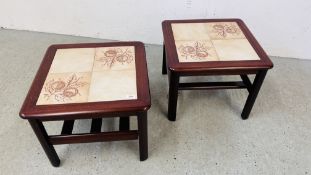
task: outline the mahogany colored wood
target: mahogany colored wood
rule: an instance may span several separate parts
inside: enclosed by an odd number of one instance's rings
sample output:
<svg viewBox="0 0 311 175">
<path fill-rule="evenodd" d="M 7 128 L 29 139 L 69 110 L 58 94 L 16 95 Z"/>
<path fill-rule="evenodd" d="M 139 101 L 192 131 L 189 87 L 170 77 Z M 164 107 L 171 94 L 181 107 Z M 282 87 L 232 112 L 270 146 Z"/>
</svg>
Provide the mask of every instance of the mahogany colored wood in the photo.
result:
<svg viewBox="0 0 311 175">
<path fill-rule="evenodd" d="M 82 143 L 98 142 L 109 141 L 131 140 L 139 139 L 138 138 L 138 134 L 137 130 L 133 130 L 131 131 L 126 131 L 128 132 L 120 131 L 107 132 L 93 133 L 71 134 L 69 135 L 53 135 L 49 137 L 50 140 L 53 145 L 65 144 Z"/>
<path fill-rule="evenodd" d="M 252 108 L 254 104 L 260 89 L 266 75 L 267 71 L 268 70 L 260 70 L 257 74 L 254 81 L 246 102 L 241 115 L 244 120 L 248 118 Z"/>
<path fill-rule="evenodd" d="M 197 71 L 201 74 L 210 75 L 221 74 L 229 71 L 228 74 L 230 75 L 234 74 L 238 75 L 243 74 L 240 72 L 245 72 L 245 73 L 253 71 L 253 73 L 260 69 L 269 69 L 273 67 L 273 64 L 267 55 L 257 41 L 245 24 L 242 20 L 238 19 L 195 19 L 191 20 L 167 20 L 162 22 L 162 27 L 164 38 L 165 47 L 168 69 L 177 72 L 181 75 L 188 75 L 187 73 L 194 75 Z M 219 61 L 197 62 L 179 62 L 173 33 L 171 25 L 173 23 L 199 23 L 201 22 L 236 22 L 260 58 L 260 60 L 236 61 Z M 234 70 L 232 73 L 232 68 Z"/>
<path fill-rule="evenodd" d="M 169 85 L 168 117 L 169 121 L 175 121 L 176 117 L 178 90 L 198 90 L 205 89 L 209 90 L 216 89 L 240 89 L 247 88 L 249 95 L 241 115 L 243 119 L 247 119 L 254 104 L 258 93 L 266 75 L 267 70 L 272 68 L 273 64 L 265 52 L 247 27 L 241 19 L 193 19 L 191 20 L 167 20 L 162 22 L 162 27 L 164 39 L 163 50 L 163 56 L 162 75 L 168 73 Z M 172 23 L 205 23 L 208 22 L 236 22 L 245 36 L 261 60 L 250 60 L 228 61 L 217 61 L 195 62 L 179 62 L 175 41 L 172 28 Z M 206 82 L 184 83 L 179 83 L 180 77 L 187 76 L 210 76 L 212 75 L 240 75 L 242 81 L 236 82 Z M 248 78 L 247 74 L 256 74 L 256 77 L 253 83 Z"/>
<path fill-rule="evenodd" d="M 49 47 L 44 57 L 39 69 L 28 93 L 20 112 L 20 116 L 25 119 L 38 119 L 48 121 L 48 120 L 81 119 L 89 118 L 110 117 L 113 115 L 117 115 L 118 112 L 129 116 L 134 115 L 136 111 L 145 111 L 149 109 L 151 104 L 150 99 L 147 67 L 146 62 L 144 44 L 140 42 L 116 42 L 114 43 L 94 43 L 72 44 L 67 44 L 53 45 Z M 105 47 L 115 47 L 118 46 L 135 46 L 135 55 L 137 95 L 137 100 L 125 100 L 106 102 L 100 102 L 78 103 L 66 104 L 44 105 L 36 105 L 40 93 L 57 49 L 72 48 L 82 48 Z"/>
<path fill-rule="evenodd" d="M 163 75 L 168 73 L 167 72 L 166 58 L 165 46 L 163 43 L 163 60 L 162 69 L 162 73 Z"/>
<path fill-rule="evenodd" d="M 173 71 L 169 71 L 169 95 L 168 112 L 168 119 L 171 121 L 175 121 L 176 119 L 177 102 L 178 98 L 179 81 L 180 79 L 178 73 L 177 73 Z"/>
<path fill-rule="evenodd" d="M 240 76 L 242 79 L 243 83 L 247 86 L 247 90 L 250 92 L 252 84 L 250 80 L 247 75 L 240 75 Z"/>
<path fill-rule="evenodd" d="M 235 82 L 204 82 L 186 83 L 180 83 L 179 86 L 178 90 L 202 90 L 219 89 L 240 89 L 247 88 L 247 87 L 242 81 L 239 81 Z"/>
<path fill-rule="evenodd" d="M 144 44 L 140 42 L 115 42 L 113 43 L 94 43 L 72 44 L 67 44 L 53 45 L 48 48 L 38 71 L 27 95 L 20 112 L 20 117 L 28 120 L 32 127 L 45 152 L 53 166 L 59 166 L 60 162 L 59 158 L 53 146 L 59 144 L 81 143 L 105 141 L 130 140 L 139 139 L 140 160 L 146 160 L 148 156 L 147 115 L 147 111 L 151 105 L 147 67 L 145 53 Z M 43 85 L 51 65 L 57 49 L 74 48 L 114 47 L 119 46 L 135 46 L 136 87 L 137 89 L 137 99 L 129 100 L 78 103 L 45 105 L 36 105 L 39 96 Z M 102 118 L 109 117 L 121 117 L 120 122 L 120 131 L 105 132 L 101 132 Z M 72 134 L 75 119 L 92 119 L 91 131 L 88 133 Z M 64 121 L 61 133 L 61 135 L 55 135 L 49 136 L 42 123 L 44 121 L 55 121 L 57 120 Z M 138 130 L 130 130 L 129 125 L 129 116 L 136 116 L 138 121 Z"/>
<path fill-rule="evenodd" d="M 91 128 L 90 132 L 93 133 L 97 133 L 101 132 L 102 120 L 102 118 L 95 118 L 97 119 L 92 119 Z"/>
<path fill-rule="evenodd" d="M 147 112 L 140 112 L 138 115 L 137 119 L 138 121 L 138 126 L 139 142 L 140 160 L 143 161 L 147 159 L 148 157 L 148 139 L 147 116 Z"/>
<path fill-rule="evenodd" d="M 121 131 L 125 131 L 130 129 L 130 120 L 128 116 L 124 117 L 120 117 L 119 122 L 119 130 Z"/>
<path fill-rule="evenodd" d="M 62 129 L 61 134 L 71 134 L 74 126 L 74 120 L 66 120 L 63 122 L 63 126 Z"/>
<path fill-rule="evenodd" d="M 44 126 L 41 121 L 35 119 L 32 119 L 28 120 L 38 139 L 46 154 L 50 161 L 53 166 L 58 167 L 60 164 L 60 160 L 54 148 L 44 127 Z"/>
</svg>

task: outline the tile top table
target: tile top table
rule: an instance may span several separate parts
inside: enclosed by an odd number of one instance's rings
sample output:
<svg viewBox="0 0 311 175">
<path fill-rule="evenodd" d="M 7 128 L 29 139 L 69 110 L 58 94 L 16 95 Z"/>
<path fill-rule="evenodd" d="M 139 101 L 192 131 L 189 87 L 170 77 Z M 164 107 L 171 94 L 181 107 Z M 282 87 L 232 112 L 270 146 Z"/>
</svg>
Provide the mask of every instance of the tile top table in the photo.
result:
<svg viewBox="0 0 311 175">
<path fill-rule="evenodd" d="M 273 65 L 269 58 L 241 19 L 203 19 L 201 20 L 169 20 L 162 23 L 163 28 L 164 40 L 166 48 L 167 48 L 166 53 L 169 58 L 168 63 L 169 68 L 183 72 L 199 69 L 201 71 L 220 68 L 224 69 L 225 68 L 230 69 L 234 68 L 241 69 L 245 68 L 249 70 L 252 68 L 271 68 Z"/>
<path fill-rule="evenodd" d="M 73 114 L 92 113 L 129 110 L 143 110 L 150 106 L 150 100 L 144 48 L 143 44 L 136 42 L 132 43 L 124 42 L 120 43 L 72 44 L 54 45 L 49 48 L 38 72 L 21 111 L 22 118 L 35 118 L 58 119 L 60 114 Z"/>
<path fill-rule="evenodd" d="M 71 44 L 53 45 L 49 47 L 33 82 L 20 112 L 21 117 L 28 120 L 46 154 L 51 162 L 53 166 L 60 166 L 60 160 L 53 146 L 54 145 L 106 141 L 129 140 L 139 139 L 140 160 L 146 160 L 148 156 L 147 111 L 151 105 L 145 51 L 143 43 L 137 42 L 116 42 L 114 43 L 101 43 Z M 101 132 L 102 117 L 119 117 L 119 131 Z M 92 119 L 91 129 L 89 133 L 72 133 L 75 119 Z M 60 135 L 48 135 L 48 134 L 42 122 L 60 120 L 64 121 L 61 133 Z M 138 130 L 130 130 L 129 121 L 129 116 L 137 116 Z"/>
<path fill-rule="evenodd" d="M 168 116 L 171 121 L 176 121 L 177 94 L 178 90 L 222 89 L 246 88 L 249 92 L 248 98 L 241 115 L 243 119 L 247 119 L 254 103 L 262 83 L 265 77 L 267 70 L 272 68 L 273 64 L 267 55 L 241 19 L 195 19 L 193 20 L 167 20 L 162 23 L 163 34 L 164 38 L 162 74 L 166 74 L 169 70 L 169 93 Z M 242 82 L 204 82 L 180 83 L 179 81 L 181 76 L 198 76 L 201 75 L 241 75 Z M 253 84 L 248 78 L 247 74 L 257 74 Z"/>
</svg>

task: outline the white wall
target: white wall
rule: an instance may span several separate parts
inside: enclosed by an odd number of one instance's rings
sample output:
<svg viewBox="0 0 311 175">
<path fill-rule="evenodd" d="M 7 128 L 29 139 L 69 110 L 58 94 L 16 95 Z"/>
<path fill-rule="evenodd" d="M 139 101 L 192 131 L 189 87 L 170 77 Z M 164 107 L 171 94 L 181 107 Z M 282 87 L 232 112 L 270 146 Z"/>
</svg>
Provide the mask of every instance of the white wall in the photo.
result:
<svg viewBox="0 0 311 175">
<path fill-rule="evenodd" d="M 29 0 L 25 1 L 19 0 L 0 0 L 0 26 L 6 28 L 39 31 L 64 34 L 77 35 L 118 40 L 138 40 L 148 43 L 162 44 L 162 38 L 161 21 L 165 19 L 204 18 L 221 18 L 226 17 L 239 18 L 243 19 L 257 38 L 269 55 L 278 56 L 311 59 L 311 54 L 310 50 L 311 42 L 311 33 L 310 29 L 311 25 L 311 0 L 238 0 Z"/>
</svg>

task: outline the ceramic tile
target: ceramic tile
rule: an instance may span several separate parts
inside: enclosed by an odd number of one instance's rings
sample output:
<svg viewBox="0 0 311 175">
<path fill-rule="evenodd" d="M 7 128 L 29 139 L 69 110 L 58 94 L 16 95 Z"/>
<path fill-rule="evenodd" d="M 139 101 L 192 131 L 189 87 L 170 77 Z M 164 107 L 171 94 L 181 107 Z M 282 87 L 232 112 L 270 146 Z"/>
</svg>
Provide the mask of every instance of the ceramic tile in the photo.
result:
<svg viewBox="0 0 311 175">
<path fill-rule="evenodd" d="M 214 40 L 212 41 L 215 48 L 219 57 L 220 61 L 227 61 L 246 60 L 260 60 L 259 56 L 257 54 L 253 48 L 250 44 L 247 39 L 236 39 L 232 40 Z"/>
<path fill-rule="evenodd" d="M 95 55 L 95 59 L 93 71 L 116 70 L 128 70 L 126 69 L 134 70 L 135 68 L 135 51 L 133 46 L 124 46 L 122 47 L 102 47 L 96 48 Z"/>
<path fill-rule="evenodd" d="M 236 22 L 217 22 L 213 23 L 207 23 L 208 33 L 211 39 L 242 39 L 246 37 L 244 35 L 240 28 Z"/>
<path fill-rule="evenodd" d="M 210 40 L 210 38 L 208 34 L 208 27 L 206 23 L 173 23 L 172 26 L 173 33 L 175 41 L 184 40 Z"/>
<path fill-rule="evenodd" d="M 86 102 L 88 98 L 88 96 L 90 81 L 91 73 L 50 73 L 47 77 L 44 84 L 37 102 L 37 105 L 55 104 L 74 103 Z"/>
<path fill-rule="evenodd" d="M 218 57 L 212 44 L 210 41 L 177 41 L 175 42 L 176 46 L 178 55 L 179 62 L 195 62 L 214 61 L 218 61 Z"/>
<path fill-rule="evenodd" d="M 59 49 L 56 53 L 46 80 L 40 94 L 37 104 L 38 105 L 74 103 L 81 103 L 103 101 L 111 101 L 122 100 L 137 99 L 136 80 L 135 57 L 135 46 L 121 46 L 119 47 L 107 47 L 89 48 L 67 49 Z"/>
<path fill-rule="evenodd" d="M 109 71 L 93 72 L 92 77 L 89 96 L 88 100 L 89 102 L 104 101 L 127 100 L 133 99 L 137 99 L 136 80 L 136 71 L 134 70 L 121 70 L 123 71 L 115 70 L 107 70 Z"/>
<path fill-rule="evenodd" d="M 94 55 L 95 49 L 93 48 L 76 48 L 72 49 L 59 49 L 57 50 L 52 64 L 50 69 L 50 73 L 57 73 L 76 72 L 89 72 L 92 70 L 94 59 Z"/>
</svg>

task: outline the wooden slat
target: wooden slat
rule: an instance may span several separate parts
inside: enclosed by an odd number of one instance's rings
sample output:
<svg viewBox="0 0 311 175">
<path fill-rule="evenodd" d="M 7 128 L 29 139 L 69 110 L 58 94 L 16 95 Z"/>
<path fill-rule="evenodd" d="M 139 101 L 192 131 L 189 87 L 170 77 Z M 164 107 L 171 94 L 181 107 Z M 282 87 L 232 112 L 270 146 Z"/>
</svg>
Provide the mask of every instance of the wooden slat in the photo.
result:
<svg viewBox="0 0 311 175">
<path fill-rule="evenodd" d="M 92 119 L 91 129 L 90 132 L 92 133 L 96 133 L 101 132 L 102 120 L 102 118 L 95 118 L 97 119 Z"/>
<path fill-rule="evenodd" d="M 63 124 L 63 125 L 61 133 L 62 135 L 65 134 L 71 134 L 73 129 L 74 124 L 74 120 L 65 120 Z"/>
<path fill-rule="evenodd" d="M 91 133 L 74 134 L 68 135 L 55 135 L 49 136 L 50 141 L 53 145 L 64 144 L 84 143 L 95 142 L 111 141 L 128 140 L 133 140 L 138 139 L 138 132 L 137 130 L 133 130 L 131 131 L 115 131 L 111 132 Z"/>
<path fill-rule="evenodd" d="M 247 87 L 247 89 L 250 93 L 252 85 L 252 84 L 248 76 L 246 75 L 240 75 L 240 76 L 242 79 L 244 83 Z"/>
<path fill-rule="evenodd" d="M 119 122 L 119 130 L 122 131 L 128 131 L 130 128 L 130 122 L 129 117 L 120 117 Z"/>
<path fill-rule="evenodd" d="M 234 89 L 247 88 L 245 84 L 241 81 L 236 81 L 232 82 L 202 82 L 184 83 L 180 83 L 179 86 L 178 90 L 205 90 L 222 89 Z"/>
</svg>

